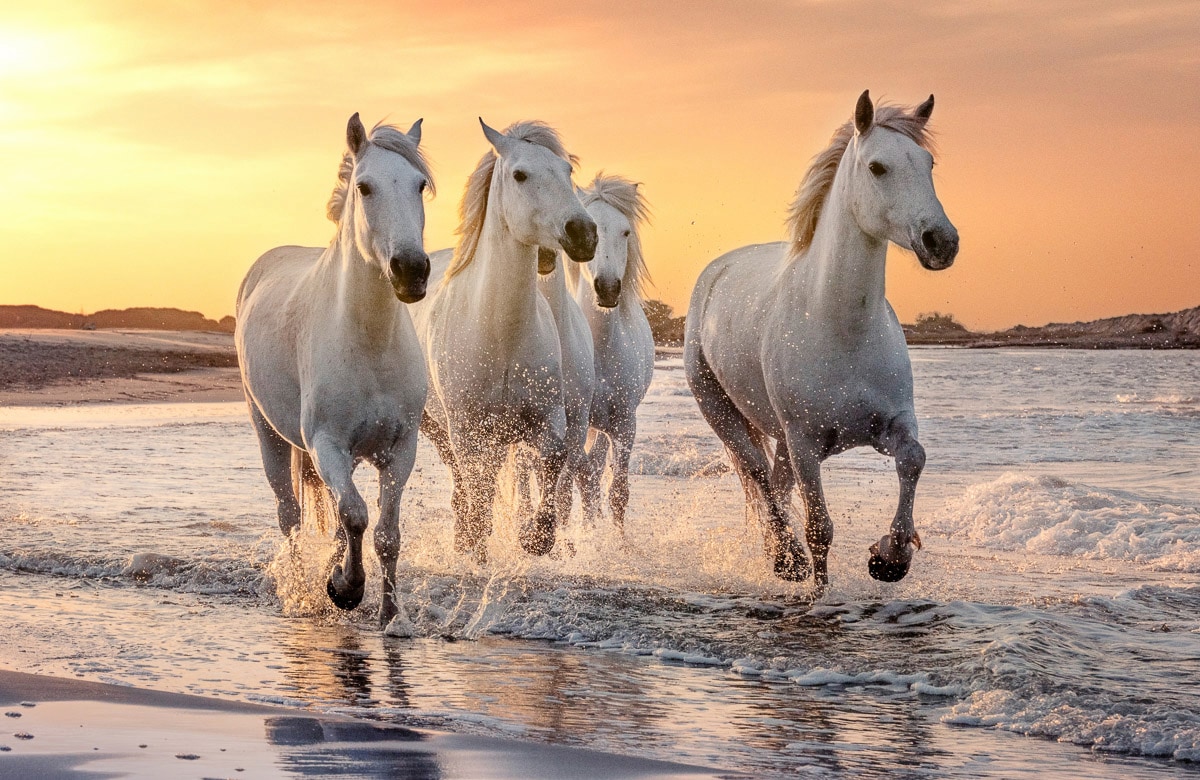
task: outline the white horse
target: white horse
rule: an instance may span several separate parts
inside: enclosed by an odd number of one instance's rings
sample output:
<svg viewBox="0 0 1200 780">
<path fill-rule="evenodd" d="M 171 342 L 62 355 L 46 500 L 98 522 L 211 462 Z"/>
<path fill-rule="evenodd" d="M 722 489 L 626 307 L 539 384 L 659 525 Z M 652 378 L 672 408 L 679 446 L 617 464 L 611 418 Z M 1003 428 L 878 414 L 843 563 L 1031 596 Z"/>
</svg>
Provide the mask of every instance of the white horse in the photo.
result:
<svg viewBox="0 0 1200 780">
<path fill-rule="evenodd" d="M 413 308 L 417 329 L 427 359 L 431 390 L 422 425 L 454 477 L 455 549 L 485 562 L 498 472 L 512 444 L 524 443 L 537 450 L 541 502 L 532 517 L 523 517 L 518 532 L 522 548 L 537 556 L 551 551 L 555 538 L 557 484 L 566 458 L 566 422 L 559 334 L 548 303 L 537 287 L 538 246 L 561 246 L 574 261 L 590 261 L 596 246 L 596 226 L 576 197 L 571 181 L 574 158 L 567 154 L 555 130 L 539 122 L 516 123 L 501 134 L 480 121 L 491 147 L 469 179 L 460 210 L 460 239 L 451 261 L 427 301 Z"/>
<path fill-rule="evenodd" d="M 612 454 L 612 476 L 608 498 L 615 525 L 623 531 L 628 495 L 628 471 L 630 455 L 636 434 L 636 412 L 652 381 L 655 347 L 650 326 L 642 306 L 643 288 L 647 274 L 638 230 L 648 217 L 648 208 L 637 184 L 621 177 L 599 174 L 580 196 L 598 228 L 598 247 L 593 261 L 570 268 L 575 299 L 584 314 L 591 333 L 595 354 L 595 387 L 591 405 L 588 467 L 578 473 L 585 516 L 592 523 L 599 516 L 601 480 L 610 450 Z"/>
<path fill-rule="evenodd" d="M 356 112 L 347 126 L 347 146 L 327 215 L 338 227 L 328 249 L 283 246 L 265 253 L 251 267 L 239 289 L 235 338 L 244 389 L 269 482 L 276 496 L 279 526 L 289 538 L 301 524 L 303 486 L 333 501 L 339 523 L 339 549 L 326 588 L 335 606 L 349 610 L 361 603 L 365 585 L 361 541 L 368 524 L 368 509 L 351 478 L 356 463 L 366 459 L 380 471 L 380 515 L 374 539 L 384 576 L 380 621 L 384 626 L 395 614 L 394 583 L 399 541 L 399 501 L 414 463 L 419 422 L 427 393 L 426 369 L 409 313 L 400 302 L 411 303 L 424 297 L 430 265 L 423 248 L 424 192 L 433 188 L 429 169 L 419 149 L 420 120 L 407 132 L 379 124 L 368 135 Z"/>
<path fill-rule="evenodd" d="M 777 576 L 801 581 L 811 573 L 807 557 L 788 525 L 787 500 L 797 479 L 806 511 L 806 536 L 819 589 L 827 587 L 827 557 L 833 529 L 821 487 L 820 465 L 828 456 L 867 444 L 895 458 L 900 484 L 899 504 L 889 533 L 871 547 L 870 576 L 891 583 L 904 577 L 920 540 L 913 523 L 914 492 L 926 458 L 918 441 L 911 368 L 903 332 L 885 296 L 885 262 L 889 241 L 913 251 L 924 268 L 937 271 L 951 266 L 960 242 L 934 191 L 927 124 L 933 108 L 933 96 L 912 111 L 890 106 L 874 107 L 866 91 L 858 100 L 853 120 L 840 128 L 806 173 L 790 213 L 791 242 L 743 247 L 714 260 L 698 278 L 687 315 L 685 345 L 686 374 L 703 414 L 728 449 L 752 506 L 765 510 L 767 547 Z M 773 454 L 767 450 L 768 437 L 776 442 Z"/>
</svg>

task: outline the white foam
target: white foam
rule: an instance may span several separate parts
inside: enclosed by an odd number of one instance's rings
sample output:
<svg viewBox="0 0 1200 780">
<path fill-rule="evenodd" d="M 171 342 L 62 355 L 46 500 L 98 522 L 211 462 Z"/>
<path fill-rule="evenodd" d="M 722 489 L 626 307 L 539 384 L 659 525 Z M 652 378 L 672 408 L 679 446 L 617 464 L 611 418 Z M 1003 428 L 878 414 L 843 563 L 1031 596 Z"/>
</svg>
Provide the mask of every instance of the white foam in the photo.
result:
<svg viewBox="0 0 1200 780">
<path fill-rule="evenodd" d="M 962 536 L 989 549 L 1022 551 L 1094 559 L 1129 560 L 1166 571 L 1200 572 L 1200 524 L 1196 507 L 1145 500 L 1053 477 L 1008 473 L 995 480 L 969 487 L 960 498 L 949 501 L 932 521 L 931 527 L 948 535 Z"/>
<path fill-rule="evenodd" d="M 956 705 L 942 718 L 942 722 L 955 725 L 988 726 L 1031 736 L 1047 737 L 1088 747 L 1099 751 L 1172 758 L 1185 761 L 1200 761 L 1200 720 L 1194 712 L 1139 710 L 1115 705 L 1109 700 L 1089 700 L 1069 693 L 1051 694 L 1024 698 L 1007 690 L 985 690 L 973 692 L 967 700 Z"/>
</svg>

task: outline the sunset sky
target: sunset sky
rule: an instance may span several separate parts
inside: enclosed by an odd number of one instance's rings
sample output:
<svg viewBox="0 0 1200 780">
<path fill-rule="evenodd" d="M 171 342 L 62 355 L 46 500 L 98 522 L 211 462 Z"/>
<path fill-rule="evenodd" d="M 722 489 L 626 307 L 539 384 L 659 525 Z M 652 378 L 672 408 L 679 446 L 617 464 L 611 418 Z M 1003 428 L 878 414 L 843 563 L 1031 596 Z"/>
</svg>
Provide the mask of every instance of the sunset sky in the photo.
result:
<svg viewBox="0 0 1200 780">
<path fill-rule="evenodd" d="M 368 125 L 385 117 L 405 127 L 420 116 L 440 195 L 428 203 L 427 249 L 452 245 L 458 201 L 466 176 L 487 147 L 475 117 L 499 128 L 519 119 L 542 119 L 557 127 L 582 162 L 577 180 L 585 184 L 599 168 L 641 181 L 655 213 L 643 240 L 659 296 L 682 313 L 696 275 L 714 256 L 748 243 L 783 239 L 785 210 L 810 160 L 851 112 L 860 91 L 907 105 L 936 94 L 933 121 L 940 149 L 934 182 L 963 244 L 954 268 L 937 274 L 921 270 L 911 254 L 893 248 L 889 258 L 889 296 L 903 321 L 927 310 L 947 311 L 980 330 L 1200 305 L 1200 3 L 1157 0 L 854 2 L 847 0 L 701 2 L 447 2 L 131 3 L 39 1 L 0 9 L 0 304 L 33 304 L 73 312 L 147 305 L 194 309 L 214 318 L 232 313 L 237 283 L 256 256 L 277 244 L 328 244 L 334 226 L 323 217 L 351 113 L 359 111 Z"/>
</svg>

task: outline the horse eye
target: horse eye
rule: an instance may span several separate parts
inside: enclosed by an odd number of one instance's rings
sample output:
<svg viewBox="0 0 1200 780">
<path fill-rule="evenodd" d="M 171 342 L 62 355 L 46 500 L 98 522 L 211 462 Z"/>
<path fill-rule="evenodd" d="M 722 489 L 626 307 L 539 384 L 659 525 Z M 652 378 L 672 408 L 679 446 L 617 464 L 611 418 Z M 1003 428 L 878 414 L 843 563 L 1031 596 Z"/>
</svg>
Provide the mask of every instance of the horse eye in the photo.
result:
<svg viewBox="0 0 1200 780">
<path fill-rule="evenodd" d="M 419 192 L 422 193 L 426 192 L 428 185 L 428 181 L 424 180 L 420 183 Z"/>
<path fill-rule="evenodd" d="M 630 230 L 626 230 L 622 232 L 624 237 L 629 237 L 631 232 Z"/>
<path fill-rule="evenodd" d="M 360 182 L 356 186 L 359 194 L 365 197 L 372 195 L 372 189 L 368 184 Z"/>
<path fill-rule="evenodd" d="M 524 182 L 527 178 L 527 174 L 520 170 L 516 170 L 513 174 L 514 179 L 518 182 Z"/>
<path fill-rule="evenodd" d="M 879 162 L 873 162 L 869 163 L 868 167 L 870 171 L 874 176 L 879 177 L 887 173 L 887 168 Z"/>
</svg>

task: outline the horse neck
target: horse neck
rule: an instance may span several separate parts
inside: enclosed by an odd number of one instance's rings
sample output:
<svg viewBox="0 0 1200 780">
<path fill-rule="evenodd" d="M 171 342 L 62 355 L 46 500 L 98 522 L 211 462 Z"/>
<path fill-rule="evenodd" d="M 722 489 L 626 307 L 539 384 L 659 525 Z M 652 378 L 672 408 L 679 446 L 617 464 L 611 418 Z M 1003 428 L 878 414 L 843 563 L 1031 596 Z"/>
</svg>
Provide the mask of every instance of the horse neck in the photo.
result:
<svg viewBox="0 0 1200 780">
<path fill-rule="evenodd" d="M 396 320 L 403 312 L 392 288 L 378 267 L 361 253 L 353 236 L 352 220 L 346 220 L 319 264 L 321 284 L 334 292 L 335 303 L 331 313 L 346 326 L 342 332 L 353 339 L 379 343 L 388 343 L 394 334 Z"/>
<path fill-rule="evenodd" d="M 878 240 L 863 231 L 847 207 L 849 178 L 840 167 L 823 208 L 811 245 L 803 257 L 790 264 L 793 283 L 801 287 L 795 291 L 803 297 L 803 310 L 822 321 L 839 327 L 842 332 L 853 338 L 862 337 L 875 317 L 886 311 L 885 281 L 887 242 Z"/>
<path fill-rule="evenodd" d="M 506 227 L 494 199 L 489 199 L 475 258 L 460 275 L 469 292 L 475 327 L 494 346 L 501 347 L 506 343 L 515 343 L 536 323 L 533 316 L 537 303 L 537 247 L 521 243 Z"/>
</svg>

